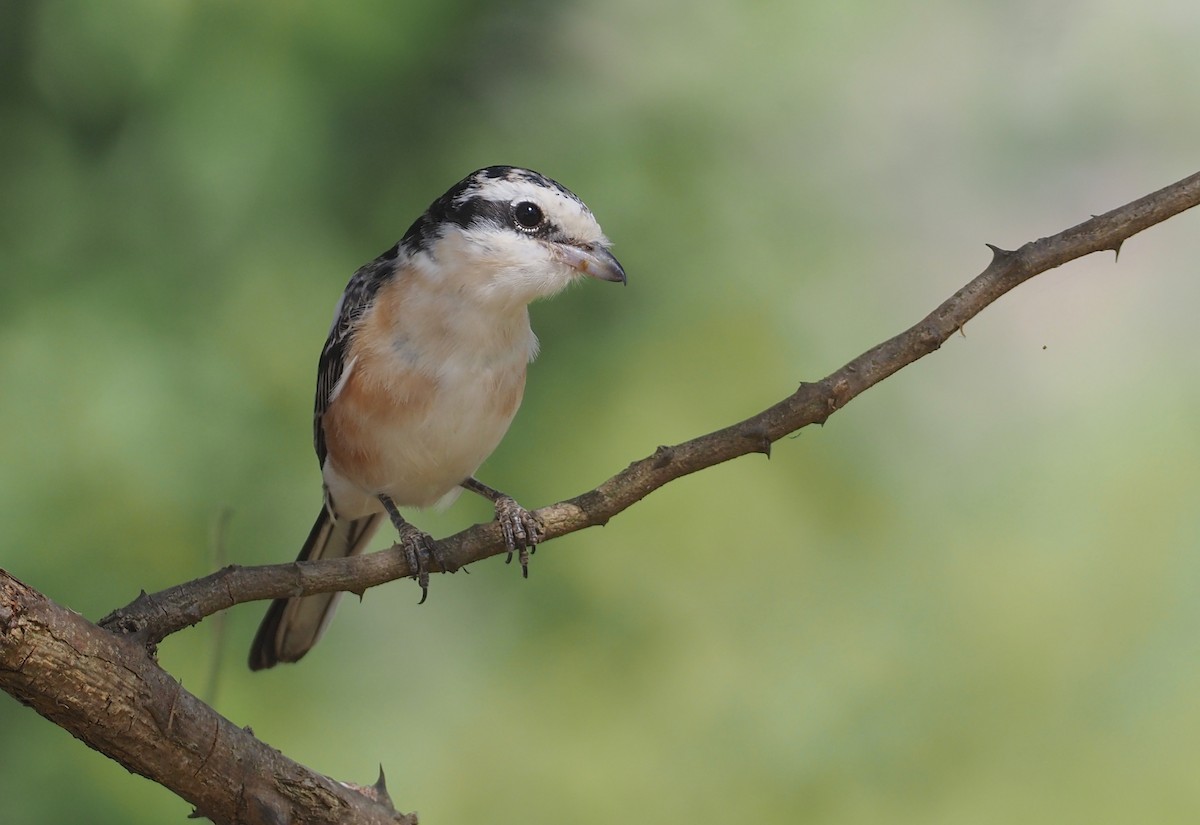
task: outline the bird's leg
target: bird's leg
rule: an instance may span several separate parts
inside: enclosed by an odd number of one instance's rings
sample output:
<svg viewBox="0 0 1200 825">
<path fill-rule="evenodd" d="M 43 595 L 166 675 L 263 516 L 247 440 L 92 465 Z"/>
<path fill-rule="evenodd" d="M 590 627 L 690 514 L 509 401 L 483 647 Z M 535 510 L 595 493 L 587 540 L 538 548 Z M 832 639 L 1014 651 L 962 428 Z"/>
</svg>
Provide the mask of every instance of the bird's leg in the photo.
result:
<svg viewBox="0 0 1200 825">
<path fill-rule="evenodd" d="M 439 554 L 432 537 L 410 524 L 402 517 L 393 501 L 387 495 L 381 494 L 377 497 L 383 505 L 393 525 L 398 532 L 409 568 L 415 571 L 414 575 L 421 589 L 422 595 L 418 604 L 423 604 L 427 597 L 429 582 L 429 559 L 433 560 L 441 572 L 446 572 L 446 564 Z"/>
<path fill-rule="evenodd" d="M 512 498 L 486 485 L 472 477 L 461 483 L 463 488 L 486 498 L 494 504 L 495 516 L 501 527 L 508 552 L 506 563 L 510 563 L 515 552 L 524 577 L 528 576 L 529 556 L 534 552 L 545 531 L 544 525 L 537 516 L 523 508 Z"/>
</svg>

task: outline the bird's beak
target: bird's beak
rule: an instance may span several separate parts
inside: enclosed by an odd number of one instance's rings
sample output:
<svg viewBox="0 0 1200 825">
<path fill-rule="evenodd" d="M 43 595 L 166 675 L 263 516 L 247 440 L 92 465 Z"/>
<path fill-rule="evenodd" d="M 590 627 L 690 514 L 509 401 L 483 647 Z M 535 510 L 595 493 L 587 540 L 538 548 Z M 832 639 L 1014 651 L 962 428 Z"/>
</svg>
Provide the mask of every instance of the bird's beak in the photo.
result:
<svg viewBox="0 0 1200 825">
<path fill-rule="evenodd" d="M 604 281 L 626 283 L 626 275 L 622 266 L 606 247 L 597 244 L 578 245 L 564 245 L 560 247 L 560 253 L 564 262 L 572 268 L 581 273 Z"/>
</svg>

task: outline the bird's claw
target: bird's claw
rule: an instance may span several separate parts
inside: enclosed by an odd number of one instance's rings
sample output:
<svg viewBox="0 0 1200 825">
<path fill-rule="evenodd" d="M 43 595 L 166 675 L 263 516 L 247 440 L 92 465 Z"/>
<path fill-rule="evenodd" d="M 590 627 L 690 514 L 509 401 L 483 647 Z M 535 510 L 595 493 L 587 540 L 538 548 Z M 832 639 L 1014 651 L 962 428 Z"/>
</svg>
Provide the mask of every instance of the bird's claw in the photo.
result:
<svg viewBox="0 0 1200 825">
<path fill-rule="evenodd" d="M 522 570 L 523 577 L 528 577 L 529 556 L 536 551 L 536 547 L 546 531 L 544 525 L 536 515 L 522 507 L 512 497 L 502 496 L 495 501 L 495 513 L 503 534 L 507 551 L 506 564 L 511 562 L 515 552 Z"/>
<path fill-rule="evenodd" d="M 405 524 L 406 529 L 400 531 L 400 542 L 410 569 L 416 571 L 413 575 L 421 590 L 421 597 L 418 604 L 423 604 L 427 598 L 429 585 L 429 574 L 432 562 L 443 573 L 447 568 L 434 540 L 427 534 L 411 525 Z"/>
</svg>

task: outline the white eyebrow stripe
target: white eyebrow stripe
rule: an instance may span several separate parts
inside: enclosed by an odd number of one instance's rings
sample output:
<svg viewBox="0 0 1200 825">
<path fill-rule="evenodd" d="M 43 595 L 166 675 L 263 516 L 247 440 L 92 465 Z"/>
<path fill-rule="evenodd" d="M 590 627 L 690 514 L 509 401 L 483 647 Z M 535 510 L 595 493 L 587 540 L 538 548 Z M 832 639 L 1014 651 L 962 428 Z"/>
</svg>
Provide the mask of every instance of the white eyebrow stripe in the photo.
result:
<svg viewBox="0 0 1200 825">
<path fill-rule="evenodd" d="M 576 211 L 591 215 L 590 210 L 576 197 L 571 196 L 556 188 L 527 180 L 497 179 L 489 179 L 474 184 L 467 188 L 457 200 L 458 204 L 474 198 L 510 202 L 526 199 L 544 202 L 555 200 L 569 205 Z"/>
</svg>

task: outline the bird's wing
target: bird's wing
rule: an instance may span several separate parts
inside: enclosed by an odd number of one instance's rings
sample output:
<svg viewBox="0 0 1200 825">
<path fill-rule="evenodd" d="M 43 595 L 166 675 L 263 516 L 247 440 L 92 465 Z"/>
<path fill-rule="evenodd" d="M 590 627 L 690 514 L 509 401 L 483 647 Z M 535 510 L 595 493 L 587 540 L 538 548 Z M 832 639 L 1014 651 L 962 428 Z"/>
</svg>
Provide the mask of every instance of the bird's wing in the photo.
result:
<svg viewBox="0 0 1200 825">
<path fill-rule="evenodd" d="M 319 358 L 314 409 L 314 444 L 319 463 L 323 468 L 327 453 L 323 423 L 323 417 L 342 382 L 354 365 L 348 359 L 358 322 L 372 304 L 381 286 L 397 274 L 396 259 L 399 253 L 399 244 L 355 272 L 338 302 L 328 336 Z"/>
</svg>

